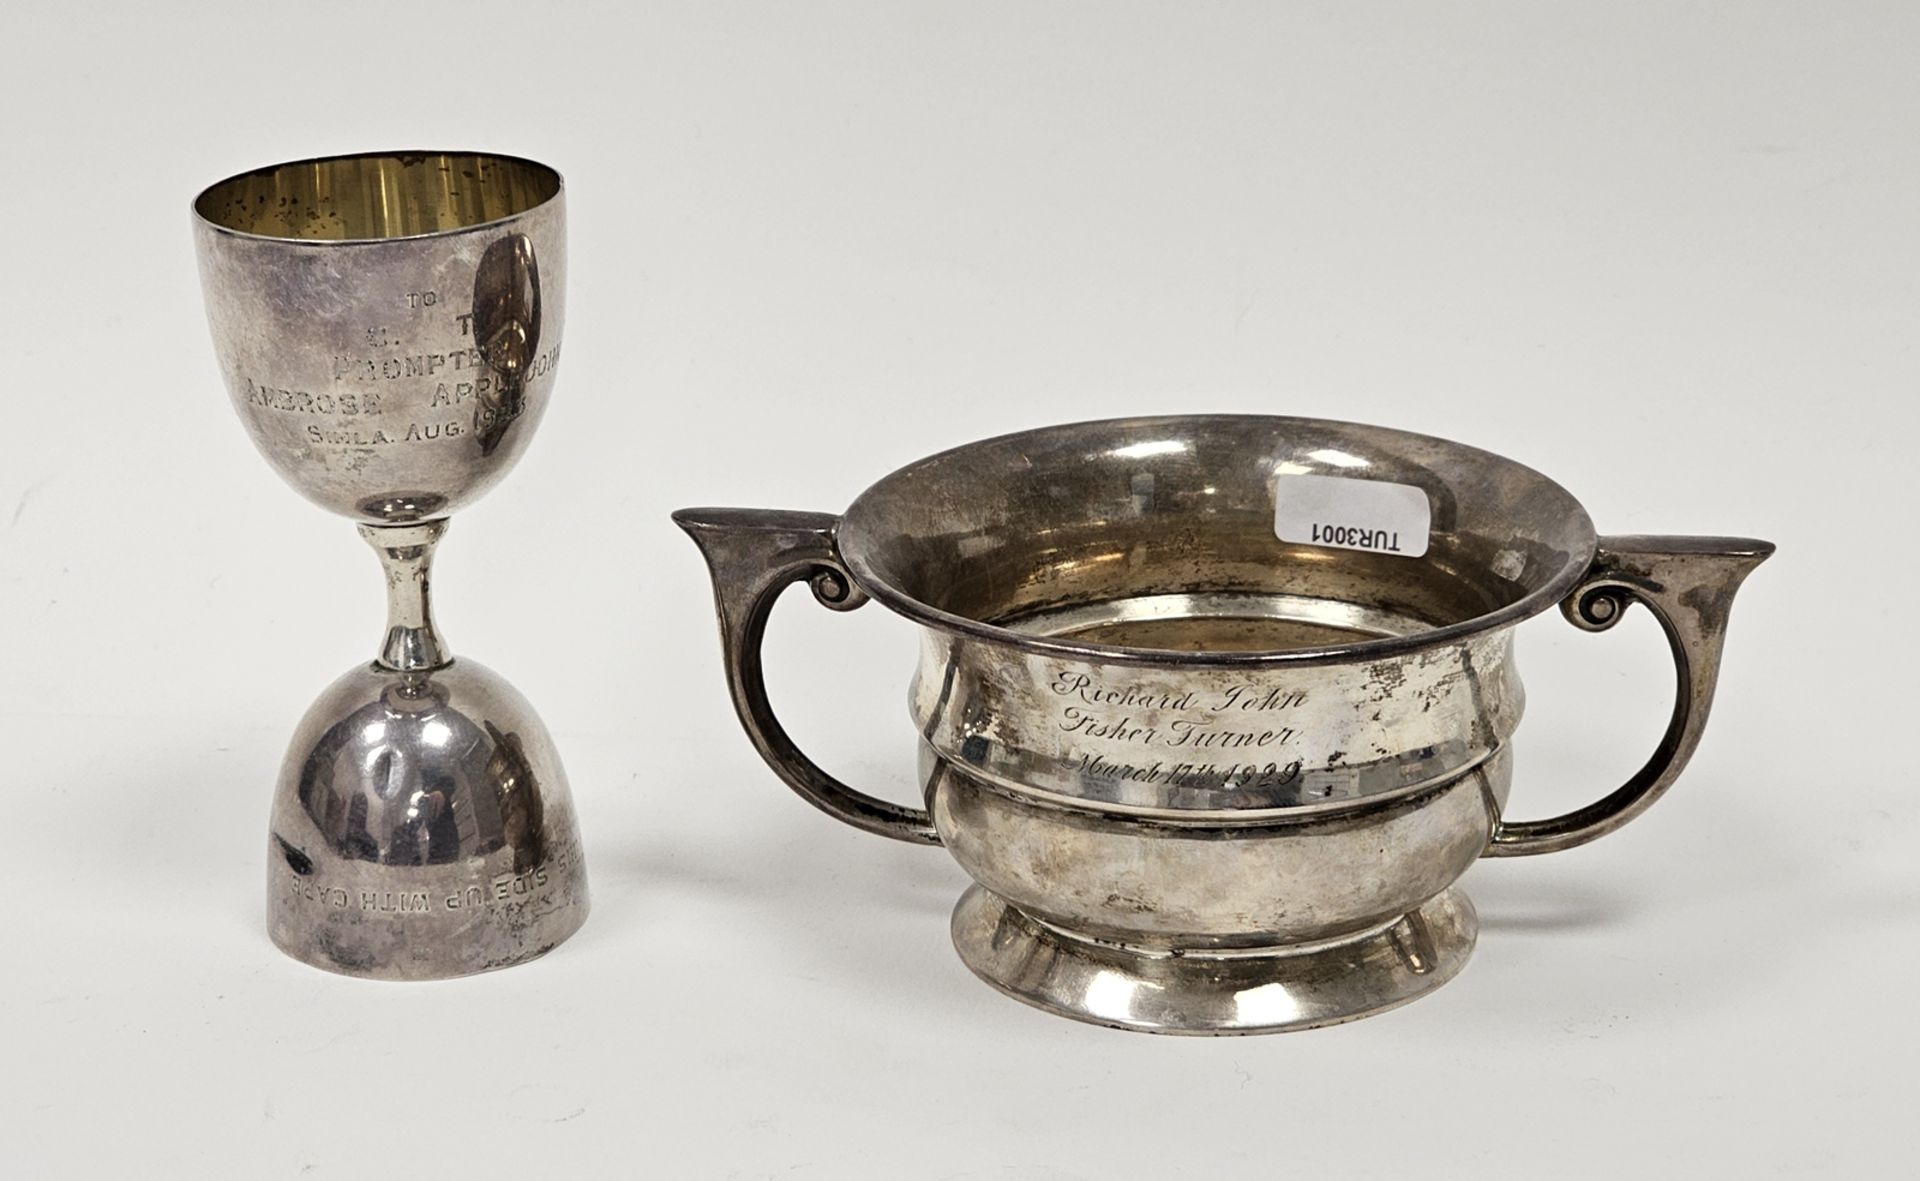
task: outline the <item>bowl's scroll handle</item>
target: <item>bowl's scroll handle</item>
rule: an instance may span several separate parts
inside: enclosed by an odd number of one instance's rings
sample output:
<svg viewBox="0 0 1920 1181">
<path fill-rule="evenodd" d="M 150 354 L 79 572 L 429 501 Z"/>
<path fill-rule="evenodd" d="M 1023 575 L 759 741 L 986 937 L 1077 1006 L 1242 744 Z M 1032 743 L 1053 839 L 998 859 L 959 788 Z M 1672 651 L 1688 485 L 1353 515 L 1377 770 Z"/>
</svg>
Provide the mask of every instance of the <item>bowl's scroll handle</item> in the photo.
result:
<svg viewBox="0 0 1920 1181">
<path fill-rule="evenodd" d="M 777 598 L 793 583 L 807 581 L 816 600 L 830 609 L 844 611 L 860 607 L 868 598 L 853 581 L 837 553 L 833 532 L 839 518 L 828 514 L 756 509 L 692 508 L 673 513 L 674 520 L 698 544 L 709 566 L 720 626 L 726 675 L 736 714 L 760 755 L 779 777 L 808 802 L 856 828 L 903 841 L 932 844 L 940 843 L 928 812 L 873 798 L 841 783 L 802 753 L 775 717 L 766 690 L 760 650 L 766 623 Z"/>
<path fill-rule="evenodd" d="M 1498 821 L 1485 856 L 1524 856 L 1572 848 L 1609 833 L 1645 811 L 1679 776 L 1696 748 L 1707 721 L 1718 678 L 1722 649 L 1732 601 L 1745 576 L 1775 551 L 1772 543 L 1745 538 L 1614 536 L 1601 538 L 1595 557 L 1584 579 L 1561 604 L 1567 620 L 1585 631 L 1602 631 L 1616 624 L 1633 602 L 1644 604 L 1661 623 L 1676 663 L 1677 689 L 1672 716 L 1660 744 L 1648 762 L 1620 788 L 1590 805 L 1551 819 L 1527 822 Z"/>
</svg>

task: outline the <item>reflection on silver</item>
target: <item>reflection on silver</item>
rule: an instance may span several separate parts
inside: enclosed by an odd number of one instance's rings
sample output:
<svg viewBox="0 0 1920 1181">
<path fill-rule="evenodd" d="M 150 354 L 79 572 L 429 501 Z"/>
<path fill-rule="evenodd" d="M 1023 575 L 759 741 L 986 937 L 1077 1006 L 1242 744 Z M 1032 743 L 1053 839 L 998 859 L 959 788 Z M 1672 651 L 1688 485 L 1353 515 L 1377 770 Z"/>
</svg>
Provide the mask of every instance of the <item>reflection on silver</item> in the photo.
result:
<svg viewBox="0 0 1920 1181">
<path fill-rule="evenodd" d="M 1095 972 L 1085 989 L 1084 1002 L 1089 1013 L 1112 1021 L 1124 1023 L 1135 1018 L 1135 995 L 1141 991 L 1158 989 L 1152 982 L 1137 982 L 1121 972 L 1103 969 Z"/>
<path fill-rule="evenodd" d="M 730 691 L 739 718 L 763 759 L 805 799 L 850 824 L 894 839 L 943 844 L 976 881 L 953 914 L 954 944 L 973 971 L 1005 993 L 1072 1018 L 1157 1033 L 1236 1033 L 1331 1024 L 1393 1007 L 1441 985 L 1465 965 L 1478 925 L 1455 881 L 1477 857 L 1548 852 L 1591 841 L 1636 817 L 1667 789 L 1690 758 L 1707 718 L 1733 593 L 1773 546 L 1741 538 L 1598 537 L 1578 501 L 1530 468 L 1456 443 L 1379 428 L 1309 419 L 1200 416 L 1099 422 L 1031 431 L 961 447 L 908 466 L 865 491 L 844 515 L 699 508 L 675 514 L 711 567 Z M 1642 772 L 1600 802 L 1544 822 L 1505 820 L 1523 694 L 1512 656 L 1515 626 L 1557 604 L 1577 627 L 1603 631 L 1639 602 L 1663 623 L 1676 661 L 1678 694 L 1667 734 Z M 807 759 L 782 728 L 767 701 L 758 648 L 774 601 L 795 581 L 836 611 L 874 599 L 920 625 L 920 666 L 910 694 L 926 810 L 891 804 L 848 788 Z M 1283 471 L 1377 478 L 1422 489 L 1432 508 L 1432 545 L 1420 558 L 1284 543 L 1273 532 L 1272 479 Z"/>
<path fill-rule="evenodd" d="M 450 651 L 432 619 L 431 561 L 449 515 L 494 485 L 523 453 L 550 395 L 563 317 L 564 209 L 559 174 L 526 160 L 465 154 L 375 154 L 276 165 L 215 184 L 195 201 L 195 234 L 212 336 L 236 412 L 263 455 L 287 481 L 316 504 L 354 520 L 380 559 L 387 583 L 388 624 L 375 661 L 350 670 L 319 697 L 294 734 L 274 796 L 269 841 L 269 933 L 286 953 L 326 970 L 385 979 L 437 979 L 517 964 L 551 949 L 580 926 L 588 909 L 585 875 L 572 799 L 557 753 L 533 709 L 497 674 Z"/>
<path fill-rule="evenodd" d="M 1276 981 L 1258 985 L 1234 995 L 1234 1020 L 1237 1025 L 1247 1028 L 1280 1028 L 1296 1024 L 1301 1016 L 1301 1008 L 1293 993 L 1282 983 Z"/>
<path fill-rule="evenodd" d="M 547 950 L 577 927 L 585 912 L 581 853 L 572 808 L 556 751 L 532 709 L 505 681 L 476 661 L 463 658 L 431 673 L 401 674 L 371 664 L 349 671 L 315 701 L 295 734 L 274 800 L 268 924 L 276 942 L 291 953 L 337 971 L 388 978 L 435 978 L 507 966 Z"/>
</svg>

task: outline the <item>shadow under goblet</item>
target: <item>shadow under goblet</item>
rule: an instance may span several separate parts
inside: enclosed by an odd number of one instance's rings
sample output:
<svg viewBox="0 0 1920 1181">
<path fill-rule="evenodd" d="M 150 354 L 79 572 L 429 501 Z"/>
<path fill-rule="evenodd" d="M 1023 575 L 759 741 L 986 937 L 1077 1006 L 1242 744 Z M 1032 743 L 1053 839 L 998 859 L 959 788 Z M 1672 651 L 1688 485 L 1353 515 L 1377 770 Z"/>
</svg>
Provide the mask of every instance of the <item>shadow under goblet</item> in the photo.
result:
<svg viewBox="0 0 1920 1181">
<path fill-rule="evenodd" d="M 352 519 L 383 562 L 388 591 L 388 628 L 376 660 L 348 671 L 322 694 L 296 730 L 274 794 L 269 845 L 269 929 L 277 946 L 301 961 L 336 972 L 387 979 L 437 979 L 512 965 L 542 954 L 575 932 L 587 916 L 588 897 L 575 813 L 559 757 L 532 707 L 493 671 L 450 652 L 431 619 L 430 562 L 449 515 L 493 486 L 522 454 L 550 396 L 564 313 L 564 202 L 560 175 L 537 163 L 500 156 L 419 153 L 338 157 L 278 165 L 218 182 L 195 200 L 195 237 L 212 335 L 234 407 L 259 450 L 292 486 L 318 505 Z"/>
</svg>

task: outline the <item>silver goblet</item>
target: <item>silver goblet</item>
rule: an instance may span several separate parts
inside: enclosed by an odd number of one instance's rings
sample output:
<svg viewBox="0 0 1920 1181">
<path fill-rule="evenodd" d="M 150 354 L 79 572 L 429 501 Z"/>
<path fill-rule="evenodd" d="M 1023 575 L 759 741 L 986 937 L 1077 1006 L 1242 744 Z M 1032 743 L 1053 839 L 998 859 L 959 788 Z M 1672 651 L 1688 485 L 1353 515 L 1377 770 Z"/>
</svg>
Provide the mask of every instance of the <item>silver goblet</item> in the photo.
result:
<svg viewBox="0 0 1920 1181">
<path fill-rule="evenodd" d="M 575 813 L 558 754 L 532 707 L 493 671 L 449 652 L 430 615 L 429 564 L 450 515 L 495 484 L 524 452 L 550 395 L 563 324 L 565 252 L 562 178 L 550 168 L 526 160 L 478 154 L 397 153 L 333 157 L 272 166 L 215 183 L 194 201 L 196 244 L 212 336 L 235 409 L 261 453 L 307 499 L 355 521 L 385 567 L 389 625 L 376 659 L 349 671 L 323 693 L 298 726 L 274 792 L 269 843 L 269 929 L 276 944 L 298 960 L 339 973 L 389 979 L 437 979 L 507 966 L 541 955 L 579 929 L 589 903 Z"/>
</svg>

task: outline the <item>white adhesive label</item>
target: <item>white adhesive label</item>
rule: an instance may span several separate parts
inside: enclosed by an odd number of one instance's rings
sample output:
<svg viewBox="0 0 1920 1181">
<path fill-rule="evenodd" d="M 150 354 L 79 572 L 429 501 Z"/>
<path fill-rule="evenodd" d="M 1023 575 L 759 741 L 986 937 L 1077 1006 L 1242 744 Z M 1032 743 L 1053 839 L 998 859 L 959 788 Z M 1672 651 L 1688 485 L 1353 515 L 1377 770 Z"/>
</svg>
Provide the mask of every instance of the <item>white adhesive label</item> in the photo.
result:
<svg viewBox="0 0 1920 1181">
<path fill-rule="evenodd" d="M 1278 475 L 1273 485 L 1276 535 L 1283 541 L 1413 557 L 1423 556 L 1428 549 L 1432 507 L 1425 492 L 1417 486 L 1329 475 Z"/>
</svg>

